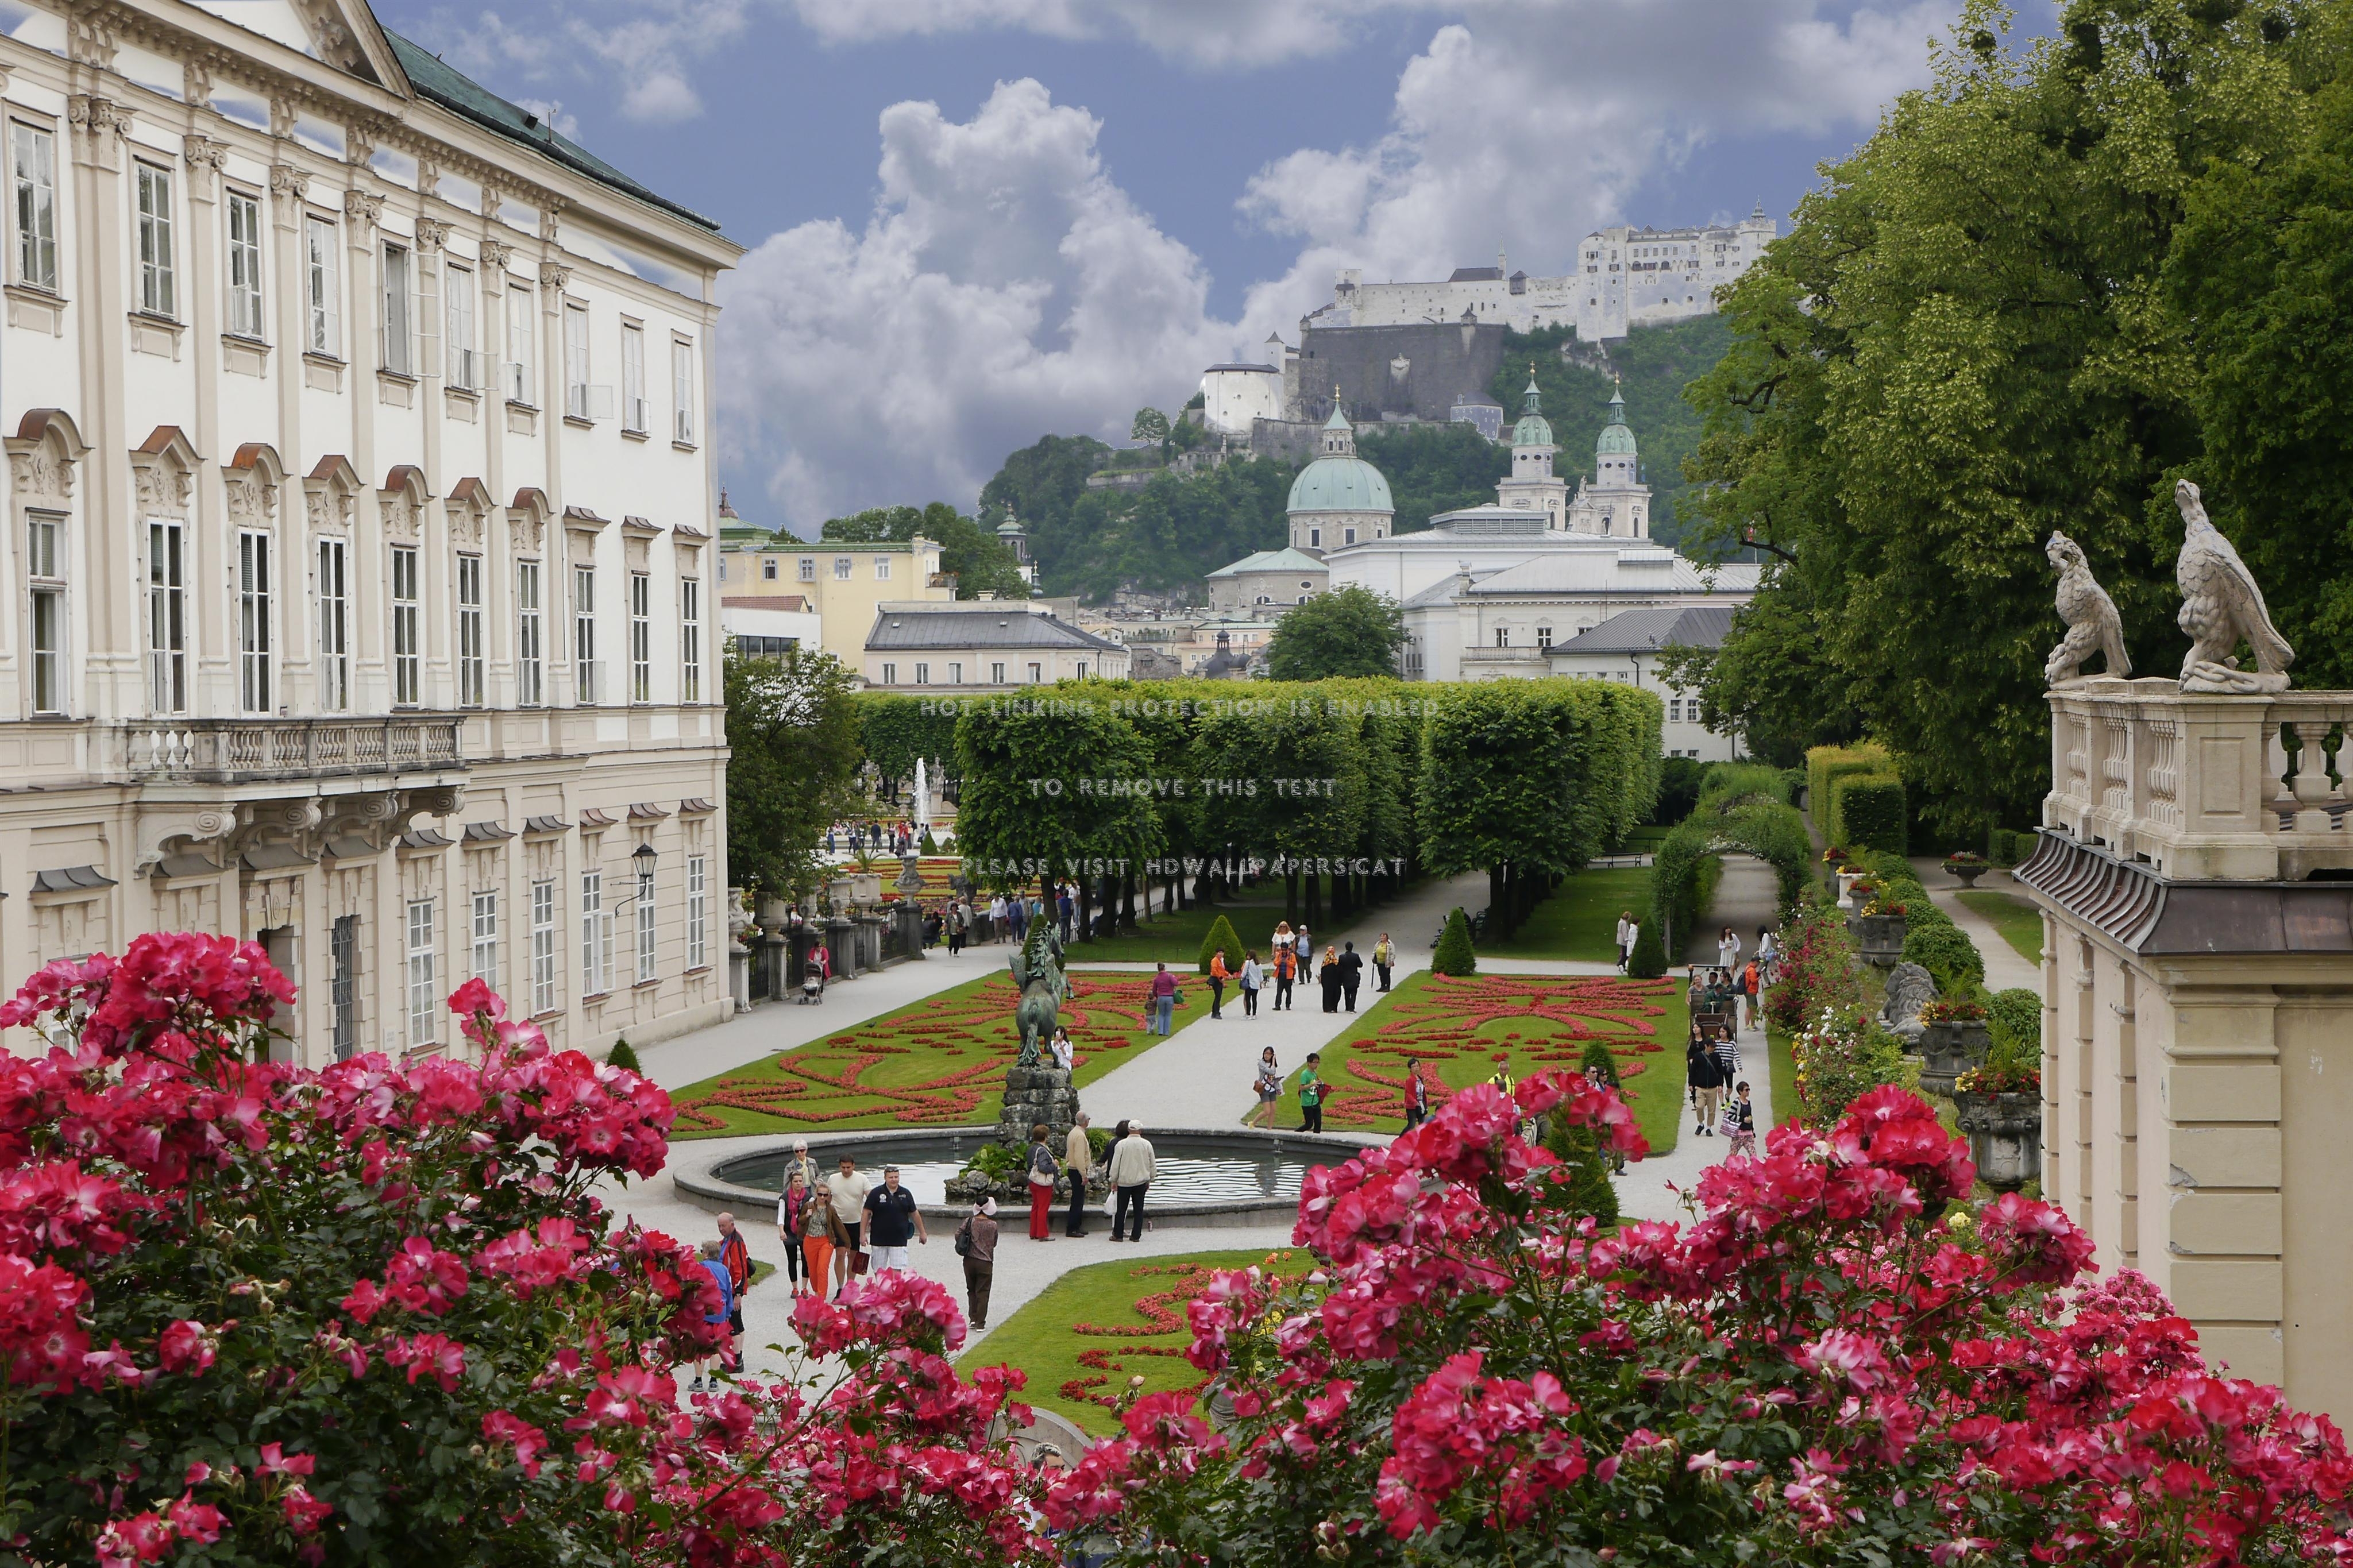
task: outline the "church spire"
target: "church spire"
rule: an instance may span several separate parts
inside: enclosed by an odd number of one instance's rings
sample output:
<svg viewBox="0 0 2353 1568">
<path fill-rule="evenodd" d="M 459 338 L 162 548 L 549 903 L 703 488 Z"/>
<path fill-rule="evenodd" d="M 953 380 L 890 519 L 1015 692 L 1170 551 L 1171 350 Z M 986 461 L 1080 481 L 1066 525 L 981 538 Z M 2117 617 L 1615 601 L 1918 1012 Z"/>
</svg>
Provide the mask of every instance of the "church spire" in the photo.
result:
<svg viewBox="0 0 2353 1568">
<path fill-rule="evenodd" d="M 1531 360 L 1529 379 L 1525 390 L 1524 400 L 1524 415 L 1536 415 L 1540 413 L 1540 395 L 1536 377 L 1536 363 Z"/>
</svg>

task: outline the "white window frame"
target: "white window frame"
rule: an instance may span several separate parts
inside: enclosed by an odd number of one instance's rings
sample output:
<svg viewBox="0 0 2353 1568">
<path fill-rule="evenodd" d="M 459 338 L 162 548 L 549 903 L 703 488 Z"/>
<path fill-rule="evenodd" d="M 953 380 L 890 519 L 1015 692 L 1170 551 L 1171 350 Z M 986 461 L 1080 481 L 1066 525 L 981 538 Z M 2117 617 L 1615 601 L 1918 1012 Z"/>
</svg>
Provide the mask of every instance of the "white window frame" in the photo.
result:
<svg viewBox="0 0 2353 1568">
<path fill-rule="evenodd" d="M 176 321 L 176 271 L 172 206 L 173 177 L 170 170 L 142 161 L 134 161 L 134 205 L 139 288 L 139 310 L 145 314 Z"/>
<path fill-rule="evenodd" d="M 480 389 L 474 312 L 475 292 L 473 269 L 453 262 L 445 263 L 445 381 L 453 389 L 470 392 Z"/>
<path fill-rule="evenodd" d="M 263 294 L 262 207 L 259 195 L 230 188 L 225 194 L 227 244 L 227 282 L 228 292 L 230 334 L 258 341 L 264 338 Z"/>
<path fill-rule="evenodd" d="M 528 286 L 512 285 L 506 289 L 507 399 L 521 405 L 536 407 L 537 402 L 533 374 L 535 342 L 534 297 Z"/>
<path fill-rule="evenodd" d="M 307 352 L 332 359 L 341 357 L 340 316 L 339 248 L 338 226 L 333 219 L 307 212 L 304 216 L 307 338 Z"/>
<path fill-rule="evenodd" d="M 175 715 L 188 710 L 187 661 L 188 626 L 187 600 L 188 552 L 185 523 L 176 519 L 150 519 L 148 522 L 148 616 L 149 697 L 152 712 Z"/>
<path fill-rule="evenodd" d="M 247 714 L 269 714 L 275 710 L 272 538 L 266 531 L 242 530 L 237 539 L 238 668 L 240 708 Z"/>
<path fill-rule="evenodd" d="M 680 445 L 694 445 L 696 438 L 694 350 L 691 341 L 674 337 L 671 343 L 672 356 L 674 414 L 673 440 Z"/>
<path fill-rule="evenodd" d="M 420 552 L 417 547 L 397 545 L 391 547 L 390 599 L 393 702 L 396 707 L 416 707 L 421 704 L 422 641 L 421 637 Z"/>
<path fill-rule="evenodd" d="M 486 672 L 486 637 L 483 570 L 484 559 L 480 553 L 459 553 L 456 563 L 455 602 L 456 618 L 458 705 L 461 708 L 480 708 L 485 705 Z"/>
<path fill-rule="evenodd" d="M 321 670 L 319 690 L 321 709 L 330 712 L 348 711 L 350 705 L 350 611 L 349 542 L 343 538 L 330 536 L 318 540 L 316 584 Z"/>
<path fill-rule="evenodd" d="M 604 908 L 601 870 L 584 871 L 581 879 L 581 915 L 583 994 L 584 998 L 607 994 L 610 988 L 612 952 L 612 924 L 610 912 Z"/>
<path fill-rule="evenodd" d="M 415 1051 L 438 1043 L 438 1007 L 434 900 L 427 899 L 407 902 L 406 915 L 406 1038 L 408 1050 Z"/>
<path fill-rule="evenodd" d="M 416 268 L 413 251 L 406 246 L 386 240 L 380 250 L 382 300 L 380 367 L 388 374 L 413 378 L 417 372 L 414 336 L 416 319 L 414 294 Z"/>
<path fill-rule="evenodd" d="M 543 568 L 540 561 L 526 559 L 516 562 L 516 705 L 528 708 L 541 706 L 544 699 Z"/>
<path fill-rule="evenodd" d="M 1002 662 L 991 662 L 991 684 L 1000 686 L 1007 683 L 1006 677 L 1006 665 Z"/>
<path fill-rule="evenodd" d="M 589 419 L 589 379 L 591 369 L 588 310 L 586 304 L 570 301 L 565 303 L 563 318 L 565 388 L 565 416 L 576 419 Z"/>
<path fill-rule="evenodd" d="M 575 565 L 573 572 L 575 699 L 577 705 L 595 706 L 598 700 L 596 657 L 595 570 L 594 565 Z"/>
<path fill-rule="evenodd" d="M 556 879 L 547 879 L 533 881 L 531 892 L 531 1016 L 540 1016 L 556 1009 L 558 986 Z"/>
<path fill-rule="evenodd" d="M 498 893 L 493 889 L 475 891 L 471 896 L 471 970 L 473 977 L 481 981 L 494 992 L 500 989 Z"/>
<path fill-rule="evenodd" d="M 881 664 L 881 684 L 888 686 L 896 685 L 896 667 L 894 662 L 886 661 Z"/>
<path fill-rule="evenodd" d="M 853 570 L 853 559 L 849 556 L 836 556 L 834 560 L 834 579 L 838 581 L 847 581 L 851 578 Z"/>
<path fill-rule="evenodd" d="M 964 665 L 959 661 L 949 661 L 950 684 L 960 685 L 964 683 L 963 675 Z"/>
<path fill-rule="evenodd" d="M 681 685 L 679 700 L 683 705 L 702 702 L 702 653 L 700 579 L 688 574 L 680 579 Z"/>
<path fill-rule="evenodd" d="M 651 574 L 647 572 L 631 572 L 629 578 L 629 652 L 631 670 L 630 698 L 632 704 L 645 704 L 652 701 L 651 616 Z"/>
<path fill-rule="evenodd" d="M 658 941 L 656 900 L 649 894 L 641 892 L 636 900 L 636 984 L 646 984 L 657 980 Z M 640 882 L 641 887 L 647 885 L 647 879 Z"/>
<path fill-rule="evenodd" d="M 806 583 L 814 583 L 818 580 L 816 558 L 812 557 L 800 557 L 798 563 L 798 581 Z"/>
<path fill-rule="evenodd" d="M 873 559 L 874 580 L 879 581 L 889 581 L 892 576 L 892 557 L 887 554 L 878 554 Z"/>
<path fill-rule="evenodd" d="M 646 387 L 645 331 L 641 323 L 624 321 L 621 329 L 622 390 L 622 428 L 626 433 L 645 435 L 649 429 L 649 405 Z"/>
<path fill-rule="evenodd" d="M 8 122 L 12 191 L 17 232 L 15 251 L 17 283 L 55 294 L 58 289 L 56 182 L 56 135 L 52 130 L 13 120 Z"/>
<path fill-rule="evenodd" d="M 34 510 L 26 513 L 27 643 L 31 657 L 30 707 L 38 715 L 61 715 L 66 711 L 67 675 L 69 648 L 67 515 Z"/>
<path fill-rule="evenodd" d="M 928 685 L 930 667 L 928 661 L 917 661 L 914 665 L 914 677 L 913 683 L 917 685 Z"/>
<path fill-rule="evenodd" d="M 700 854 L 688 857 L 686 876 L 687 907 L 688 969 L 694 970 L 708 967 L 709 907 L 707 858 Z"/>
</svg>

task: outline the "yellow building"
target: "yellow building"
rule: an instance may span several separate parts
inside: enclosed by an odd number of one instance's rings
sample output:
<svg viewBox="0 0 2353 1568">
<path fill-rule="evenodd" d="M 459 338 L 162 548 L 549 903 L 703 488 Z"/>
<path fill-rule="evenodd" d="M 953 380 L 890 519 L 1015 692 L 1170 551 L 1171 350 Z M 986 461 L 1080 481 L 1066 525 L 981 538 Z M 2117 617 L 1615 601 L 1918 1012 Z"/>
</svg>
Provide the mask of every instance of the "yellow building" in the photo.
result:
<svg viewBox="0 0 2353 1568">
<path fill-rule="evenodd" d="M 723 596 L 729 602 L 765 598 L 806 600 L 805 608 L 821 617 L 823 648 L 853 670 L 863 668 L 868 636 L 884 602 L 948 603 L 955 599 L 955 576 L 941 572 L 941 544 L 919 535 L 905 542 L 809 542 L 742 523 L 722 496 L 720 569 Z"/>
</svg>

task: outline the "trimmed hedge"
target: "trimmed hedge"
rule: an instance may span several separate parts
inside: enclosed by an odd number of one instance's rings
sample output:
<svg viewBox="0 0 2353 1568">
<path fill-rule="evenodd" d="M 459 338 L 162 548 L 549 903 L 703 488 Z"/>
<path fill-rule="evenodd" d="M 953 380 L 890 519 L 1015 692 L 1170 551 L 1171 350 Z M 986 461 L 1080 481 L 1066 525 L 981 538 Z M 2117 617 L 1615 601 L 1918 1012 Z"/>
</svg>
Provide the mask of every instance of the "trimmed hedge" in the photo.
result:
<svg viewBox="0 0 2353 1568">
<path fill-rule="evenodd" d="M 1907 861 L 1893 853 L 1876 852 L 1858 858 L 1883 889 L 1883 896 L 1905 905 L 1908 929 L 1901 957 L 1927 968 L 1944 995 L 1967 996 L 1983 983 L 1985 970 L 1982 957 L 1970 938 L 1933 901 Z"/>
<path fill-rule="evenodd" d="M 1721 870 L 1721 851 L 1726 847 L 1745 848 L 1770 863 L 1776 871 L 1779 905 L 1786 915 L 1812 875 L 1814 855 L 1802 816 L 1788 803 L 1789 782 L 1784 770 L 1756 763 L 1716 763 L 1708 769 L 1694 814 L 1662 840 L 1654 855 L 1650 924 L 1662 926 L 1662 943 L 1684 942 L 1708 910 Z"/>
<path fill-rule="evenodd" d="M 1239 975 L 1244 960 L 1244 950 L 1235 931 L 1228 918 L 1220 913 L 1215 920 L 1206 934 L 1198 960 L 1198 972 L 1204 975 L 1208 974 L 1212 957 L 1220 951 L 1224 952 L 1229 975 Z"/>
<path fill-rule="evenodd" d="M 2042 1003 L 2037 993 L 2026 988 L 2009 988 L 1995 994 L 1988 1002 L 1989 1034 L 1996 1040 L 2008 1040 L 2029 1047 L 2040 1057 Z"/>
<path fill-rule="evenodd" d="M 1808 808 L 1815 823 L 1832 845 L 1842 843 L 1834 830 L 1832 808 L 1833 786 L 1837 779 L 1853 773 L 1882 773 L 1894 772 L 1894 761 L 1883 748 L 1873 742 L 1852 747 L 1822 746 L 1810 749 L 1807 754 Z"/>
<path fill-rule="evenodd" d="M 1458 906 L 1451 911 L 1432 956 L 1431 966 L 1433 973 L 1454 976 L 1469 975 L 1475 973 L 1476 960 L 1467 920 L 1461 908 Z"/>
<path fill-rule="evenodd" d="M 1902 779 L 1892 773 L 1844 774 L 1831 784 L 1830 837 L 1852 850 L 1880 850 L 1902 856 L 1907 848 L 1907 801 Z"/>
<path fill-rule="evenodd" d="M 1666 952 L 1661 940 L 1657 917 L 1653 915 L 1641 922 L 1634 949 L 1630 958 L 1629 973 L 1632 978 L 1657 979 L 1665 976 L 1668 965 Z"/>
<path fill-rule="evenodd" d="M 2021 831 L 2000 828 L 1989 830 L 1987 858 L 1997 866 L 2013 867 L 2021 863 L 2034 852 L 2036 835 L 2031 830 Z"/>
</svg>

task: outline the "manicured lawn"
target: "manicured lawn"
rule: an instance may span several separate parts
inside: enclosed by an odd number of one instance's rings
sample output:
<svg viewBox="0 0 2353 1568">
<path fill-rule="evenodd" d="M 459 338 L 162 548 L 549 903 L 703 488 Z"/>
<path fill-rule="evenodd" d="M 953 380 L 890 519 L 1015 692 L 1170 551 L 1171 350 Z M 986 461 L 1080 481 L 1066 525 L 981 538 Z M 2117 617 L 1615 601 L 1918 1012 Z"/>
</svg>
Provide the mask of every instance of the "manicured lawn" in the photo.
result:
<svg viewBox="0 0 2353 1568">
<path fill-rule="evenodd" d="M 1069 951 L 1073 960 L 1104 962 L 1164 961 L 1193 970 L 1212 923 L 1221 915 L 1230 920 L 1246 950 L 1255 946 L 1263 961 L 1269 953 L 1269 937 L 1276 921 L 1282 917 L 1280 898 L 1271 903 L 1198 904 L 1141 921 L 1135 932 L 1071 944 Z"/>
<path fill-rule="evenodd" d="M 677 1093 L 677 1138 L 803 1131 L 972 1125 L 994 1121 L 1001 1110 L 1003 1075 L 1020 1047 L 1011 1015 L 1018 996 L 1008 973 L 997 973 L 966 984 L 862 1025 L 688 1087 Z M 1158 1039 L 1146 1031 L 1145 973 L 1071 970 L 1071 993 L 1060 1016 L 1075 1044 L 1075 1081 L 1082 1086 Z M 1196 979 L 1185 984 L 1173 1026 L 1180 1028 L 1208 1008 L 1207 988 Z"/>
<path fill-rule="evenodd" d="M 1482 942 L 1478 951 L 1505 956 L 1615 963 L 1616 924 L 1620 913 L 1630 910 L 1645 919 L 1650 906 L 1651 872 L 1646 868 L 1589 869 L 1569 876 L 1556 893 L 1540 903 L 1509 942 Z"/>
<path fill-rule="evenodd" d="M 1409 1058 L 1419 1063 L 1433 1111 L 1456 1089 L 1490 1079 L 1500 1065 L 1515 1079 L 1534 1071 L 1578 1068 L 1587 1040 L 1599 1037 L 1609 1044 L 1629 1103 L 1654 1152 L 1666 1152 L 1676 1143 L 1684 1081 L 1683 1053 L 1689 1024 L 1681 984 L 1614 976 L 1436 975 L 1425 971 L 1409 976 L 1333 1043 L 1322 1048 L 1321 1076 L 1328 1086 L 1324 1121 L 1327 1131 L 1400 1131 Z M 1291 1079 L 1276 1114 L 1277 1126 L 1299 1126 L 1295 1078 L 1300 1060 L 1280 1063 Z M 1302 1008 L 1321 1005 L 1313 989 L 1299 997 Z"/>
<path fill-rule="evenodd" d="M 1307 1253 L 1286 1251 L 1271 1255 L 1257 1251 L 1208 1252 L 1131 1262 L 1124 1258 L 1079 1268 L 1062 1276 L 995 1330 L 965 1357 L 966 1375 L 978 1366 L 1006 1364 L 1029 1374 L 1023 1402 L 1063 1415 L 1096 1436 L 1116 1433 L 1119 1424 L 1109 1407 L 1135 1374 L 1144 1377 L 1144 1393 L 1196 1389 L 1207 1380 L 1183 1356 L 1191 1341 L 1184 1307 L 1214 1271 L 1263 1264 L 1288 1274 L 1304 1273 L 1314 1262 Z"/>
<path fill-rule="evenodd" d="M 1794 1057 L 1790 1037 L 1783 1030 L 1768 1027 L 1769 1083 L 1775 1126 L 1800 1120 Z"/>
<path fill-rule="evenodd" d="M 2039 965 L 2042 962 L 2042 921 L 2038 909 L 2026 900 L 1991 889 L 1964 889 L 1956 895 L 1965 906 L 1991 921 L 2006 941 L 2027 961 Z"/>
</svg>

